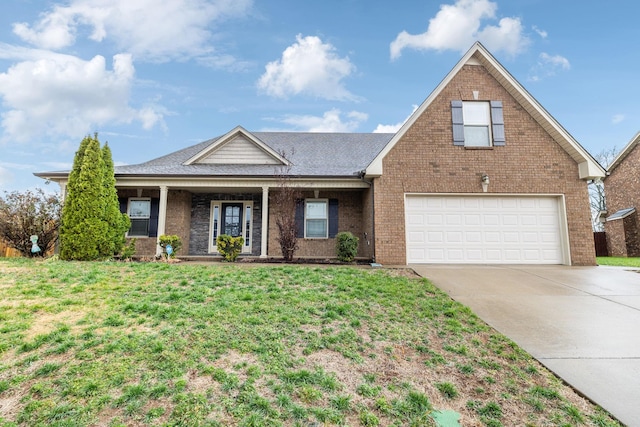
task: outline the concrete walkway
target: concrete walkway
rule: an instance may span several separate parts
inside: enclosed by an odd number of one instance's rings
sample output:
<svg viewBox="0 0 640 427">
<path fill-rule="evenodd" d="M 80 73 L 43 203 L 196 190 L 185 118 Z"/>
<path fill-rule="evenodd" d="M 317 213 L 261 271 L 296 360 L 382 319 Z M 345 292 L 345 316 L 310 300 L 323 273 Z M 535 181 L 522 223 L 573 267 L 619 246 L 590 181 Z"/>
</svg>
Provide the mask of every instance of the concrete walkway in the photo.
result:
<svg viewBox="0 0 640 427">
<path fill-rule="evenodd" d="M 477 315 L 497 330 L 511 339 L 580 392 L 607 410 L 622 422 L 631 427 L 640 426 L 640 273 L 619 267 L 515 266 L 468 266 L 410 265 L 414 270 L 458 301 L 472 309 Z"/>
</svg>

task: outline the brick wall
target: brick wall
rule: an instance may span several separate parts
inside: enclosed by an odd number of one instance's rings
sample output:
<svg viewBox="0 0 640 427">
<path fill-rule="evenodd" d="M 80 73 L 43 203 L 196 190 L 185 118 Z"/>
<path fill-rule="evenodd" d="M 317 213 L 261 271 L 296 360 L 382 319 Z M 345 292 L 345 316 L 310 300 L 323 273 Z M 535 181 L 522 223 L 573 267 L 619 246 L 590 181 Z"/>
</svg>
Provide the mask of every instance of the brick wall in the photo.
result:
<svg viewBox="0 0 640 427">
<path fill-rule="evenodd" d="M 386 264 L 404 264 L 406 260 L 404 193 L 482 193 L 481 176 L 486 172 L 490 177 L 489 193 L 526 193 L 565 194 L 571 259 L 573 265 L 595 265 L 595 253 L 591 224 L 587 184 L 578 178 L 578 165 L 482 66 L 465 65 L 383 160 L 383 176 L 374 180 L 376 260 Z M 487 149 L 468 149 L 453 145 L 451 117 L 451 100 L 473 100 L 473 90 L 479 91 L 479 100 L 500 100 L 503 104 L 506 146 Z"/>
<path fill-rule="evenodd" d="M 640 210 L 640 150 L 637 145 L 610 174 L 604 181 L 607 210 L 610 215 L 620 210 L 634 207 Z M 607 234 L 608 247 L 610 256 L 640 256 L 640 244 L 637 230 L 640 229 L 639 219 L 637 213 L 622 220 L 617 220 L 605 223 L 605 230 Z M 632 239 L 627 243 L 627 239 Z"/>
<path fill-rule="evenodd" d="M 189 254 L 190 238 L 191 207 L 192 201 L 192 193 L 180 190 L 169 190 L 167 197 L 167 212 L 165 228 L 165 234 L 170 235 L 178 235 L 182 243 L 182 247 L 177 254 L 179 256 Z"/>
<path fill-rule="evenodd" d="M 177 255 L 184 255 L 189 253 L 189 232 L 191 212 L 191 193 L 187 191 L 177 190 L 169 190 L 167 196 L 167 214 L 165 226 L 165 234 L 172 235 L 178 235 L 182 242 L 182 247 Z M 137 237 L 135 257 L 152 257 L 156 255 L 157 237 Z M 127 198 L 139 196 L 137 190 L 133 189 L 131 190 L 118 190 L 118 196 Z M 159 190 L 144 189 L 140 197 L 160 198 L 160 194 Z"/>
<path fill-rule="evenodd" d="M 370 258 L 370 245 L 366 245 L 364 237 L 363 218 L 363 191 L 320 191 L 319 198 L 338 199 L 338 214 L 339 232 L 349 231 L 359 238 L 359 244 L 358 257 Z M 336 238 L 320 239 L 310 239 L 298 238 L 299 247 L 294 256 L 296 258 L 300 257 L 317 258 L 336 258 Z M 268 253 L 269 257 L 281 257 L 282 253 L 277 238 L 278 234 L 276 219 L 279 212 L 279 207 L 273 203 L 270 195 L 269 212 L 269 230 Z M 300 195 L 304 198 L 315 198 L 313 191 L 304 192 Z M 372 235 L 369 230 L 368 236 Z"/>
<path fill-rule="evenodd" d="M 627 257 L 627 251 L 625 239 L 624 226 L 624 220 L 616 220 L 605 223 L 607 245 L 609 256 L 618 257 Z"/>
</svg>

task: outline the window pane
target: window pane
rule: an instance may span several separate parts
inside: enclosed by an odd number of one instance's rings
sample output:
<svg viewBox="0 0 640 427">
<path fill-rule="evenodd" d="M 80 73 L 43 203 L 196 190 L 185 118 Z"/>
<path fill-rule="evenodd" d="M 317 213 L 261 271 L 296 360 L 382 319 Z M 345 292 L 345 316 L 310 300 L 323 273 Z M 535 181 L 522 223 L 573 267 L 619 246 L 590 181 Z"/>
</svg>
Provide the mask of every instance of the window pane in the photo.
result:
<svg viewBox="0 0 640 427">
<path fill-rule="evenodd" d="M 306 238 L 327 238 L 327 221 L 324 219 L 308 219 L 306 222 Z"/>
<path fill-rule="evenodd" d="M 131 219 L 131 227 L 128 234 L 130 236 L 148 236 L 149 219 Z"/>
<path fill-rule="evenodd" d="M 129 200 L 129 218 L 148 218 L 150 215 L 150 200 Z"/>
<path fill-rule="evenodd" d="M 490 121 L 490 106 L 488 102 L 463 102 L 463 119 L 465 125 L 489 125 Z"/>
<path fill-rule="evenodd" d="M 465 146 L 479 147 L 480 146 L 490 146 L 489 134 L 489 130 L 488 126 L 465 126 L 464 129 Z"/>
<path fill-rule="evenodd" d="M 217 245 L 218 229 L 219 208 L 219 206 L 214 204 L 213 230 L 213 245 L 215 246 Z"/>
<path fill-rule="evenodd" d="M 308 201 L 306 204 L 306 218 L 313 219 L 327 219 L 327 201 Z"/>
</svg>

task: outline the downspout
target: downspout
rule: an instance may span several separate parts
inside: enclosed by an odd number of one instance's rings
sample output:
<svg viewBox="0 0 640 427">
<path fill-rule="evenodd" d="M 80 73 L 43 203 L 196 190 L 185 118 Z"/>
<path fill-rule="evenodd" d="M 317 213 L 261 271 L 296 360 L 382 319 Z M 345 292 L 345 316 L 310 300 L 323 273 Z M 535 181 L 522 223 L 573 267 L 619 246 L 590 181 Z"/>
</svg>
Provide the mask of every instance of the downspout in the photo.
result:
<svg viewBox="0 0 640 427">
<path fill-rule="evenodd" d="M 360 173 L 360 177 L 363 182 L 369 185 L 371 196 L 371 234 L 370 239 L 372 247 L 372 262 L 374 263 L 376 262 L 375 249 L 375 206 L 374 185 L 373 180 L 369 181 L 365 177 L 366 170 L 362 170 Z M 366 231 L 365 234 L 366 237 Z"/>
</svg>

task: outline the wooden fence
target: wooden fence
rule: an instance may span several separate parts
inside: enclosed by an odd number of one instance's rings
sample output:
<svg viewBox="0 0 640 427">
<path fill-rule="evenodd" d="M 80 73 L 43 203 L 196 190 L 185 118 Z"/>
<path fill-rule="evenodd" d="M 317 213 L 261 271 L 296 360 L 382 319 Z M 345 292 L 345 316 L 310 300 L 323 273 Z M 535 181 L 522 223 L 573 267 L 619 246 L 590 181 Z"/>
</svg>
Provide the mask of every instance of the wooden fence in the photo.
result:
<svg viewBox="0 0 640 427">
<path fill-rule="evenodd" d="M 21 257 L 21 253 L 15 249 L 8 246 L 5 241 L 1 240 L 0 241 L 0 257 Z"/>
<path fill-rule="evenodd" d="M 606 236 L 606 232 L 594 232 L 594 240 L 595 246 L 596 256 L 600 257 L 604 257 L 609 256 L 608 251 Z"/>
</svg>

